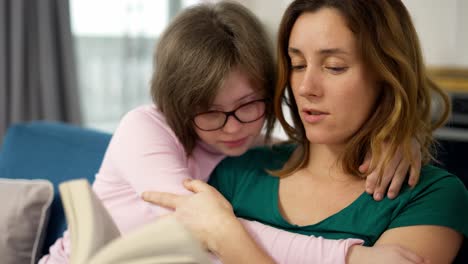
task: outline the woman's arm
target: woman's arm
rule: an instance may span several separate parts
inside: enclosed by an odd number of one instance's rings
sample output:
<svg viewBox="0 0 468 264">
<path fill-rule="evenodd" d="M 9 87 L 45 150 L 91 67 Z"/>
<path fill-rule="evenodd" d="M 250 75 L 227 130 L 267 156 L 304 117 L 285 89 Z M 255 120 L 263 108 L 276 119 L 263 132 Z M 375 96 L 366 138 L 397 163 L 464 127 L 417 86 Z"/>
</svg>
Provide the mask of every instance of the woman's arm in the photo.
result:
<svg viewBox="0 0 468 264">
<path fill-rule="evenodd" d="M 464 185 L 458 178 L 445 172 L 443 178 L 440 171 L 434 168 L 425 170 L 426 179 L 434 179 L 431 181 L 424 181 L 411 191 L 411 195 L 407 201 L 402 201 L 403 205 L 395 211 L 388 229 L 380 236 L 375 245 L 397 244 L 409 249 L 422 256 L 432 263 L 451 263 L 455 257 L 462 243 L 463 235 L 467 235 L 468 210 L 466 210 L 468 203 L 468 194 Z"/>
<path fill-rule="evenodd" d="M 462 243 L 463 237 L 462 235 L 454 230 L 447 227 L 439 226 L 421 225 L 419 226 L 412 226 L 395 228 L 388 230 L 384 233 L 382 235 L 376 243 L 376 245 L 398 244 L 418 254 L 426 259 L 431 263 L 452 263 Z"/>
<path fill-rule="evenodd" d="M 385 244 L 381 245 L 375 245 L 371 247 L 357 246 L 351 247 L 348 253 L 346 260 L 346 264 L 364 264 L 385 263 L 392 264 L 396 263 L 401 264 L 429 264 L 424 258 L 409 250 L 399 245 L 393 244 Z"/>
<path fill-rule="evenodd" d="M 270 227 L 254 221 L 241 220 L 241 223 L 235 217 L 231 206 L 217 190 L 201 181 L 185 181 L 184 186 L 196 194 L 187 196 L 156 192 L 145 192 L 142 197 L 149 202 L 175 209 L 174 215 L 201 241 L 204 246 L 213 252 L 225 263 L 293 263 L 297 264 L 304 263 L 345 263 L 347 257 L 350 264 L 357 263 L 370 259 L 376 263 L 423 263 L 422 258 L 409 251 L 397 246 L 382 246 L 375 248 L 366 248 L 359 246 L 354 246 L 363 242 L 357 239 L 337 240 L 331 240 L 292 233 Z M 353 246 L 352 250 L 348 257 L 347 251 Z"/>
</svg>

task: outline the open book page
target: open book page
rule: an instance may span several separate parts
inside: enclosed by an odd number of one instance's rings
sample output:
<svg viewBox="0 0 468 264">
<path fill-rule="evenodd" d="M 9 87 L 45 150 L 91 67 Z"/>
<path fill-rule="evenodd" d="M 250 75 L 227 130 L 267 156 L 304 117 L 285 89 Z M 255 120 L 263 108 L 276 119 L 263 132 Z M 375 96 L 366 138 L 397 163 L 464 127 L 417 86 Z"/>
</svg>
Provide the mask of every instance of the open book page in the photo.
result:
<svg viewBox="0 0 468 264">
<path fill-rule="evenodd" d="M 65 182 L 59 185 L 59 189 L 70 233 L 71 243 L 71 250 L 70 263 L 77 264 L 88 263 L 89 259 L 94 255 L 106 244 L 120 236 L 120 233 L 116 225 L 103 205 L 93 192 L 91 187 L 86 179 L 79 179 Z"/>
<path fill-rule="evenodd" d="M 69 227 L 71 239 L 71 264 L 117 264 L 122 263 L 130 264 L 187 263 L 211 263 L 210 258 L 201 246 L 183 226 L 172 217 L 164 217 L 150 224 L 141 227 L 121 237 L 116 225 L 102 203 L 93 192 L 91 187 L 85 178 L 62 183 L 59 187 Z"/>
<path fill-rule="evenodd" d="M 113 241 L 100 251 L 91 259 L 90 264 L 125 263 L 133 264 L 168 263 L 212 263 L 206 253 L 198 242 L 185 230 L 183 226 L 172 217 L 164 217 L 154 222 L 144 226 L 130 233 L 119 239 Z"/>
</svg>

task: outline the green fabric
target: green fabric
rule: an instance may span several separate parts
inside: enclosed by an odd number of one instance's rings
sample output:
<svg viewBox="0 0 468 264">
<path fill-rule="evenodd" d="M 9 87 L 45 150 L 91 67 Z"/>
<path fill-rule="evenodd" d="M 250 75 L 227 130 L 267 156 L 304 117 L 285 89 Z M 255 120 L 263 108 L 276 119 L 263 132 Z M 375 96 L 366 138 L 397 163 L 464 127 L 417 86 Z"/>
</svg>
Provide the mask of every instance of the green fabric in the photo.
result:
<svg viewBox="0 0 468 264">
<path fill-rule="evenodd" d="M 413 189 L 404 186 L 400 194 L 396 199 L 392 200 L 386 198 L 379 202 L 374 201 L 371 196 L 364 192 L 352 203 L 337 213 L 315 224 L 307 226 L 300 226 L 289 224 L 281 215 L 278 208 L 278 196 L 279 178 L 269 175 L 264 169 L 280 169 L 288 159 L 295 147 L 294 145 L 282 145 L 271 148 L 263 147 L 254 149 L 239 157 L 233 158 L 227 158 L 220 163 L 211 176 L 209 183 L 220 191 L 232 204 L 236 216 L 257 221 L 292 232 L 308 235 L 321 236 L 331 239 L 354 238 L 364 239 L 366 245 L 373 245 L 385 230 L 397 227 L 417 225 L 436 225 L 449 227 L 468 236 L 468 193 L 462 182 L 455 176 L 439 168 L 432 166 L 424 166 L 421 171 L 420 183 Z"/>
</svg>

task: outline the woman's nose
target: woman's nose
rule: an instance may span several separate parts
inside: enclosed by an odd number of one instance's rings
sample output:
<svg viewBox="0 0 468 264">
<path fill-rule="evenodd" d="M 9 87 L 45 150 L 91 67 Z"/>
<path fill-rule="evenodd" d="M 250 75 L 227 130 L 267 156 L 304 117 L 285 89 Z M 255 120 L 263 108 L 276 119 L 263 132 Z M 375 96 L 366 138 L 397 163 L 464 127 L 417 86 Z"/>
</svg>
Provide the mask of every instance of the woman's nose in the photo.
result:
<svg viewBox="0 0 468 264">
<path fill-rule="evenodd" d="M 323 94 L 322 83 L 321 78 L 319 73 L 312 71 L 309 67 L 304 73 L 299 89 L 299 93 L 301 96 L 310 97 L 321 97 Z"/>
</svg>

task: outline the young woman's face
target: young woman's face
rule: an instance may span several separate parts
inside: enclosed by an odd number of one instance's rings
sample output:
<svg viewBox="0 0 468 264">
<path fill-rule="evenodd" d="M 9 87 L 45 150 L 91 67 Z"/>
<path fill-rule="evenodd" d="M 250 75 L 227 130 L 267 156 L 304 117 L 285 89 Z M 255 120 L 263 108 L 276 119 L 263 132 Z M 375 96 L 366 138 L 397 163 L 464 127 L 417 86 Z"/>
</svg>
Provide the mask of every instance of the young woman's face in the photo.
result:
<svg viewBox="0 0 468 264">
<path fill-rule="evenodd" d="M 337 10 L 329 8 L 323 8 L 315 12 L 306 12 L 299 16 L 292 29 L 289 41 L 288 52 L 292 66 L 290 78 L 290 84 L 298 107 L 298 111 L 306 131 L 307 138 L 311 143 L 324 144 L 343 144 L 359 129 L 368 118 L 372 110 L 378 94 L 377 83 L 371 71 L 367 70 L 362 60 L 357 47 L 357 42 L 353 34 L 347 26 L 344 19 Z"/>
<path fill-rule="evenodd" d="M 221 153 L 230 156 L 237 156 L 243 154 L 253 145 L 263 126 L 265 120 L 264 116 L 265 108 L 264 102 L 259 100 L 263 99 L 246 74 L 238 70 L 234 70 L 228 76 L 219 90 L 211 108 L 206 112 L 197 114 L 194 119 L 195 129 L 197 134 L 202 141 Z M 227 119 L 223 112 L 230 112 L 234 111 L 235 116 L 231 114 Z M 249 123 L 241 123 L 236 117 L 243 121 Z"/>
</svg>

